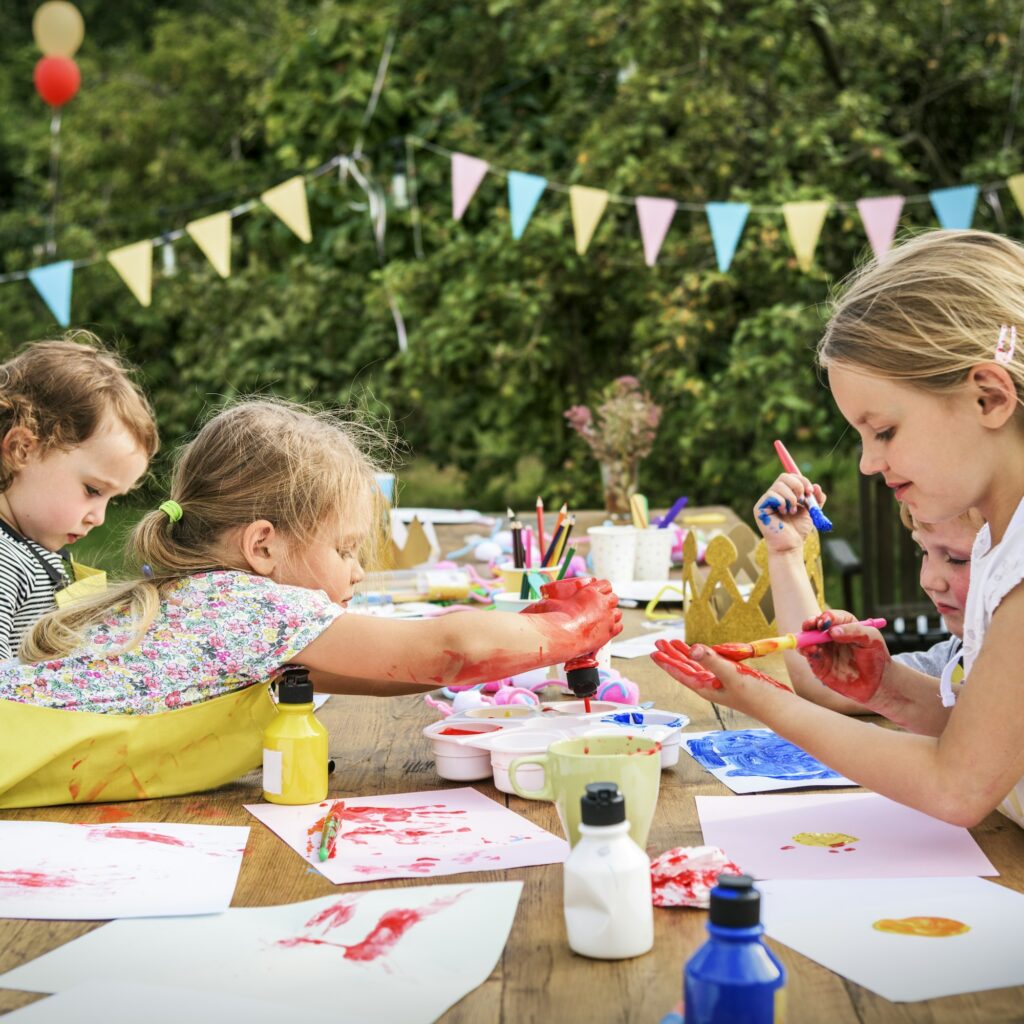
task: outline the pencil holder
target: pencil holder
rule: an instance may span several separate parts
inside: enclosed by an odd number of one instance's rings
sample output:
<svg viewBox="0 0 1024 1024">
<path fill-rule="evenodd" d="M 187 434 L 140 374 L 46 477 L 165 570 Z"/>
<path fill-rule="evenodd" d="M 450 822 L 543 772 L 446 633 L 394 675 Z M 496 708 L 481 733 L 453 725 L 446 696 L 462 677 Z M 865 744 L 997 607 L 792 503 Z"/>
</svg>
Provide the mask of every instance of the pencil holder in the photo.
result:
<svg viewBox="0 0 1024 1024">
<path fill-rule="evenodd" d="M 636 548 L 634 566 L 634 580 L 667 580 L 670 574 L 672 550 L 675 543 L 675 531 L 670 528 L 660 529 L 653 527 L 636 533 Z"/>
<path fill-rule="evenodd" d="M 634 565 L 636 556 L 637 530 L 631 526 L 595 526 L 587 530 L 590 540 L 591 557 L 594 576 L 601 579 L 606 579 L 614 585 L 631 582 L 634 577 Z"/>
<path fill-rule="evenodd" d="M 728 533 L 716 536 L 709 542 L 704 556 L 706 573 L 702 574 L 697 563 L 697 542 L 693 532 L 688 533 L 683 544 L 683 575 L 685 632 L 688 643 L 716 644 L 730 642 L 746 642 L 776 635 L 775 618 L 767 569 L 767 551 L 764 540 L 743 524 L 739 524 Z M 805 566 L 820 606 L 826 607 L 818 535 L 815 530 L 805 541 L 803 554 Z"/>
<path fill-rule="evenodd" d="M 525 569 L 516 568 L 510 564 L 496 564 L 493 568 L 494 573 L 498 576 L 501 581 L 503 592 L 519 595 L 524 574 L 529 573 L 538 574 L 544 578 L 546 583 L 556 579 L 560 570 L 560 565 L 555 565 L 548 567 L 540 567 Z"/>
</svg>

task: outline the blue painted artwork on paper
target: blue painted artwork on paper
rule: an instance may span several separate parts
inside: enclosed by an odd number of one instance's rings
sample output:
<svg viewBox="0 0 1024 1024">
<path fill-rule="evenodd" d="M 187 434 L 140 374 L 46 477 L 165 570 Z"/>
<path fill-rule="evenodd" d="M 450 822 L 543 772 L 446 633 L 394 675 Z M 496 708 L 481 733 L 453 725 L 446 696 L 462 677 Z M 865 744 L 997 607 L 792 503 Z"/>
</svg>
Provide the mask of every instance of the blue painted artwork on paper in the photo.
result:
<svg viewBox="0 0 1024 1024">
<path fill-rule="evenodd" d="M 740 730 L 714 733 L 688 740 L 687 744 L 692 755 L 707 770 L 729 769 L 722 774 L 731 777 L 764 777 L 784 781 L 808 781 L 840 778 L 841 776 L 798 747 L 770 731 L 756 730 Z"/>
</svg>

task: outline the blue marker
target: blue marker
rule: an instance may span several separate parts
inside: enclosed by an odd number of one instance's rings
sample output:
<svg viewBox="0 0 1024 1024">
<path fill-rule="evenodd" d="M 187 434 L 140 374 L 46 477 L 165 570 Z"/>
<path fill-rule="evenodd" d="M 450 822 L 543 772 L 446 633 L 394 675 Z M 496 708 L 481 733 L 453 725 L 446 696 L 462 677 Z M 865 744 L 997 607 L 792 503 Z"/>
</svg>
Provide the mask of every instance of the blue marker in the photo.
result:
<svg viewBox="0 0 1024 1024">
<path fill-rule="evenodd" d="M 814 496 L 810 495 L 804 499 L 813 524 L 819 532 L 830 532 L 833 528 L 833 523 L 825 516 Z M 790 473 L 799 474 L 799 469 L 781 440 L 776 440 L 774 444 L 776 451 L 785 470 Z"/>
</svg>

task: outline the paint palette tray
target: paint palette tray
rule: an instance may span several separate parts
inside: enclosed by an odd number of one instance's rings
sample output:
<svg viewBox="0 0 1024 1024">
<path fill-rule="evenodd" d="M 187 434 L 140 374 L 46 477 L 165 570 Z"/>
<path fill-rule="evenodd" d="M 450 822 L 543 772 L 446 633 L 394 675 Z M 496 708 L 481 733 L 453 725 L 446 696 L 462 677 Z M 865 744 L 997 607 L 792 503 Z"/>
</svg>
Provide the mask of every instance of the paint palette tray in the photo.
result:
<svg viewBox="0 0 1024 1024">
<path fill-rule="evenodd" d="M 600 718 L 600 724 L 614 730 L 626 729 L 655 740 L 661 743 L 661 765 L 663 769 L 674 766 L 679 761 L 682 731 L 689 722 L 688 716 L 675 712 L 656 709 L 643 709 L 624 707 L 618 711 Z"/>
</svg>

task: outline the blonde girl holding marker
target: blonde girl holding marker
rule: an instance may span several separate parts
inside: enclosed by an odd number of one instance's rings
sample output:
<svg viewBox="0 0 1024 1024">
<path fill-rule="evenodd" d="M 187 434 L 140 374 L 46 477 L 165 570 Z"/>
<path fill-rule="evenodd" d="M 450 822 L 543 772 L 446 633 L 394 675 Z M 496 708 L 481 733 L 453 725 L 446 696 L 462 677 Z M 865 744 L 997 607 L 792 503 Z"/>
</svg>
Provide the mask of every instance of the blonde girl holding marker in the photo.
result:
<svg viewBox="0 0 1024 1024">
<path fill-rule="evenodd" d="M 890 659 L 878 632 L 845 623 L 830 630 L 832 642 L 806 652 L 816 677 L 834 692 L 907 723 L 913 732 L 882 730 L 771 686 L 700 645 L 662 644 L 653 658 L 663 669 L 701 695 L 750 714 L 860 785 L 954 824 L 973 826 L 996 808 L 1024 827 L 1024 673 L 1021 668 L 1021 639 L 1024 635 L 1024 348 L 1024 247 L 1006 238 L 977 231 L 937 231 L 909 241 L 857 272 L 836 306 L 817 353 L 840 411 L 861 437 L 861 472 L 881 475 L 917 522 L 945 522 L 975 507 L 986 522 L 974 544 L 963 634 L 965 682 L 953 708 L 943 706 L 932 680 Z"/>
<path fill-rule="evenodd" d="M 360 447 L 360 431 L 336 417 L 280 402 L 248 401 L 216 414 L 179 455 L 167 499 L 142 519 L 132 535 L 134 554 L 150 573 L 42 618 L 22 643 L 19 661 L 0 662 L 0 734 L 5 737 L 4 759 L 0 759 L 0 807 L 158 796 L 209 788 L 237 777 L 260 763 L 262 729 L 276 714 L 266 685 L 288 664 L 303 664 L 321 692 L 380 695 L 412 694 L 455 683 L 474 683 L 560 662 L 601 647 L 621 630 L 621 616 L 609 583 L 593 580 L 567 600 L 543 600 L 519 616 L 470 611 L 422 621 L 397 621 L 345 612 L 385 511 L 371 461 Z"/>
</svg>

